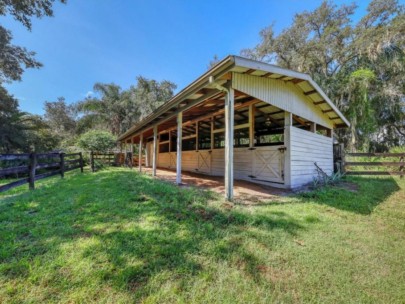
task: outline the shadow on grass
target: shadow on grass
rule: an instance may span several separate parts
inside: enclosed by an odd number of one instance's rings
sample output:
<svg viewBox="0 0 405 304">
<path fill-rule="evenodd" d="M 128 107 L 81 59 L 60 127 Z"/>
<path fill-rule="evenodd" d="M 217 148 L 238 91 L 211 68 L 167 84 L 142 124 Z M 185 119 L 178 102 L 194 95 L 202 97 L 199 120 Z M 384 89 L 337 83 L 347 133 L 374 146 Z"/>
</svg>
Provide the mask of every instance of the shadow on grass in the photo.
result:
<svg viewBox="0 0 405 304">
<path fill-rule="evenodd" d="M 306 201 L 311 201 L 318 204 L 327 205 L 342 210 L 348 211 L 359 214 L 366 215 L 371 214 L 376 207 L 383 202 L 390 196 L 401 189 L 394 178 L 366 177 L 348 177 L 345 182 L 353 183 L 359 187 L 354 191 L 348 190 L 344 185 L 330 186 L 313 191 L 301 194 L 300 196 Z"/>
<path fill-rule="evenodd" d="M 152 277 L 168 271 L 175 275 L 195 275 L 203 268 L 198 258 L 203 255 L 211 260 L 232 262 L 243 259 L 244 271 L 250 276 L 257 278 L 258 274 L 257 269 L 260 259 L 244 248 L 240 232 L 247 231 L 251 237 L 259 240 L 264 237 L 263 232 L 274 231 L 276 243 L 278 234 L 294 236 L 298 230 L 304 228 L 297 220 L 285 213 L 269 211 L 263 214 L 251 214 L 209 205 L 207 201 L 218 198 L 215 193 L 194 189 L 182 189 L 173 185 L 127 170 L 99 171 L 94 174 L 76 174 L 69 176 L 64 180 L 56 179 L 40 186 L 36 191 L 17 193 L 0 203 L 0 276 L 25 278 L 30 276 L 31 260 L 43 257 L 42 263 L 60 264 L 60 257 L 65 254 L 64 246 L 72 243 L 80 247 L 76 252 L 81 252 L 80 259 L 85 259 L 99 266 L 94 271 L 95 278 L 121 290 L 130 290 L 139 296 L 146 292 L 144 288 Z"/>
</svg>

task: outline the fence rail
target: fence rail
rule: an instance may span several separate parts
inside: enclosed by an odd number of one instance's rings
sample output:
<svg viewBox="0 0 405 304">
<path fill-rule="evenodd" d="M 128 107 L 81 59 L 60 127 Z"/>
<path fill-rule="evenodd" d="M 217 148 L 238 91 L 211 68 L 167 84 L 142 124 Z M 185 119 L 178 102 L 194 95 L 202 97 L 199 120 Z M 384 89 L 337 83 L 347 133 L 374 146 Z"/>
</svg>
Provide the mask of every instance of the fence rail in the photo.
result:
<svg viewBox="0 0 405 304">
<path fill-rule="evenodd" d="M 63 179 L 65 171 L 66 172 L 80 168 L 83 173 L 83 160 L 82 153 L 72 153 L 68 154 L 62 153 L 57 153 L 51 152 L 53 153 L 7 154 L 0 154 L 0 161 L 6 162 L 9 161 L 17 161 L 26 162 L 26 164 L 22 165 L 21 164 L 13 167 L 3 168 L 0 169 L 0 177 L 7 177 L 14 174 L 19 175 L 25 175 L 24 177 L 6 184 L 0 186 L 0 192 L 2 192 L 27 183 L 29 184 L 29 189 L 35 189 L 35 181 L 48 177 L 56 175 L 60 175 Z"/>
<path fill-rule="evenodd" d="M 345 153 L 345 159 L 343 162 L 344 166 L 344 170 L 347 175 L 399 175 L 402 179 L 405 174 L 404 167 L 405 169 L 405 153 Z M 372 157 L 385 158 L 399 158 L 399 161 L 372 161 Z M 368 159 L 366 160 L 362 160 L 348 161 L 346 160 L 351 157 L 360 157 Z M 369 167 L 381 167 L 385 170 L 365 170 Z M 353 167 L 362 167 L 361 170 L 352 170 Z M 398 170 L 393 171 L 396 167 Z"/>
<path fill-rule="evenodd" d="M 112 166 L 116 166 L 120 164 L 120 154 L 122 154 L 123 153 L 106 152 L 108 153 L 95 152 L 91 151 L 90 154 L 90 164 L 92 172 L 96 172 L 96 161 L 99 161 L 105 164 Z"/>
</svg>

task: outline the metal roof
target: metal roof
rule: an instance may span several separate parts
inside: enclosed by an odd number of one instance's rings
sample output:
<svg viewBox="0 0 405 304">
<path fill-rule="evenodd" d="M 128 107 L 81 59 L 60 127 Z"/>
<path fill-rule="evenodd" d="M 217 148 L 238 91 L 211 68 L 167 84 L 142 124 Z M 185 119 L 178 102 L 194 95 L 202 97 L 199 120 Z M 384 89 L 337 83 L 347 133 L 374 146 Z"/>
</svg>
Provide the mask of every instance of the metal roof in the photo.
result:
<svg viewBox="0 0 405 304">
<path fill-rule="evenodd" d="M 274 79 L 280 79 L 284 81 L 291 81 L 301 89 L 306 96 L 310 98 L 315 105 L 321 108 L 322 112 L 332 120 L 333 119 L 335 124 L 341 126 L 350 126 L 349 122 L 322 90 L 312 79 L 308 74 L 297 72 L 274 65 L 261 62 L 233 55 L 230 55 L 222 60 L 186 87 L 155 111 L 121 135 L 117 139 L 121 141 L 129 137 L 137 134 L 146 128 L 150 128 L 157 123 L 162 122 L 174 117 L 179 111 L 183 111 L 202 102 L 208 98 L 215 96 L 218 92 L 214 90 L 208 90 L 210 86 L 209 78 L 211 77 L 220 82 L 226 82 L 222 78 L 230 72 L 249 74 L 255 76 L 268 77 Z M 182 103 L 187 100 L 187 104 L 181 108 Z M 167 115 L 163 117 L 164 113 L 168 113 Z M 202 91 L 207 88 L 207 92 Z"/>
</svg>

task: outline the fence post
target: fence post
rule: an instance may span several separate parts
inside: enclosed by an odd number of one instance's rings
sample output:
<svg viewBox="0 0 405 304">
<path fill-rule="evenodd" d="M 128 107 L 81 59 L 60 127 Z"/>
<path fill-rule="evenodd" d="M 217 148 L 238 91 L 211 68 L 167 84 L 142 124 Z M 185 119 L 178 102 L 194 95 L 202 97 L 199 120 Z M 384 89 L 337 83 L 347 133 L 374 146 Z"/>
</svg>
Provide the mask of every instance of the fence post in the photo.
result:
<svg viewBox="0 0 405 304">
<path fill-rule="evenodd" d="M 399 169 L 400 172 L 404 173 L 400 175 L 400 179 L 403 179 L 404 175 L 405 174 L 404 172 L 404 167 L 402 164 L 399 168 Z M 404 156 L 401 156 L 399 162 L 400 160 L 400 163 L 404 162 Z"/>
<path fill-rule="evenodd" d="M 65 166 L 65 160 L 64 162 L 65 153 L 61 152 L 59 155 L 60 157 L 60 172 L 61 178 L 64 178 Z"/>
<path fill-rule="evenodd" d="M 79 156 L 80 154 L 80 163 L 81 173 L 83 173 L 83 159 L 82 152 L 80 152 Z"/>
<path fill-rule="evenodd" d="M 344 174 L 345 174 L 345 154 L 344 145 L 342 142 L 340 145 L 341 164 L 341 172 L 339 173 Z"/>
<path fill-rule="evenodd" d="M 29 167 L 29 188 L 30 190 L 34 190 L 35 188 L 35 176 L 37 160 L 36 157 L 36 153 L 34 152 L 30 154 L 29 159 L 30 160 Z"/>
<path fill-rule="evenodd" d="M 91 151 L 90 154 L 90 158 L 91 168 L 92 172 L 95 172 L 94 159 L 93 151 Z"/>
</svg>

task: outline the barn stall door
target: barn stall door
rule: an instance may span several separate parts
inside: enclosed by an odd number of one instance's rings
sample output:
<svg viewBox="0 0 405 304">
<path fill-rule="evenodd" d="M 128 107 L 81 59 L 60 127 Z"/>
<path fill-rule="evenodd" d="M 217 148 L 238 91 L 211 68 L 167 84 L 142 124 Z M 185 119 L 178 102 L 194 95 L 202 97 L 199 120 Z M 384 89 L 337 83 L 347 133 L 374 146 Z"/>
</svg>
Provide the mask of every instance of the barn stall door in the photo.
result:
<svg viewBox="0 0 405 304">
<path fill-rule="evenodd" d="M 169 168 L 176 168 L 177 157 L 177 153 L 175 152 L 171 152 L 169 153 L 170 157 L 169 164 Z"/>
<path fill-rule="evenodd" d="M 196 171 L 199 172 L 209 174 L 211 173 L 211 152 L 209 151 L 198 151 L 198 163 L 197 161 L 198 167 Z"/>
<path fill-rule="evenodd" d="M 283 169 L 284 171 L 284 150 L 279 147 L 263 147 L 257 148 L 251 152 L 253 152 L 253 162 L 252 179 L 259 181 L 264 181 L 282 183 L 284 182 Z"/>
</svg>

